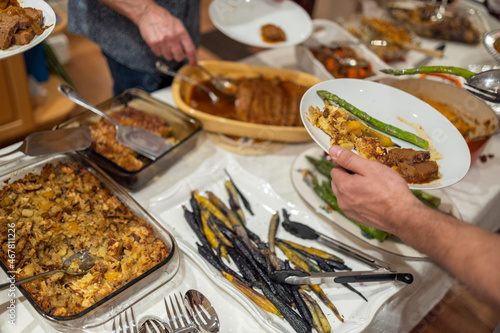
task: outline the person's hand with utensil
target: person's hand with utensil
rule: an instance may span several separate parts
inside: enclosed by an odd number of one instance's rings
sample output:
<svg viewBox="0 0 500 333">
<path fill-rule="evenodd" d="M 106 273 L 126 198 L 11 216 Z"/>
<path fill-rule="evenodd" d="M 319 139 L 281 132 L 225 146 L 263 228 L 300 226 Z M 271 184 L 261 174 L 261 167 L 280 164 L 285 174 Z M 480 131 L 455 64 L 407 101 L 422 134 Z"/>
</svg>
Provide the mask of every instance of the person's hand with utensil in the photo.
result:
<svg viewBox="0 0 500 333">
<path fill-rule="evenodd" d="M 170 86 L 172 82 L 172 77 L 159 74 L 155 67 L 155 62 L 163 58 L 171 69 L 176 71 L 187 62 L 194 66 L 198 62 L 196 48 L 200 40 L 199 22 L 200 18 L 200 5 L 199 0 L 172 1 L 168 0 L 84 0 L 68 2 L 68 32 L 81 35 L 96 43 L 100 48 L 107 62 L 113 81 L 113 95 L 118 95 L 129 88 L 137 88 L 148 92 L 152 92 Z"/>
<path fill-rule="evenodd" d="M 332 189 L 337 198 L 339 206 L 347 216 L 363 224 L 389 232 L 399 237 L 402 241 L 428 256 L 434 261 L 449 271 L 494 306 L 500 309 L 500 255 L 500 234 L 492 233 L 426 206 L 413 195 L 406 183 L 397 172 L 381 163 L 365 159 L 346 149 L 338 146 L 332 146 L 329 152 L 332 160 L 339 165 L 331 170 Z"/>
<path fill-rule="evenodd" d="M 111 0 L 99 0 L 128 18 L 137 25 L 143 38 L 155 55 L 162 56 L 168 60 L 175 60 L 180 62 L 186 57 L 191 65 L 195 66 L 197 62 L 196 48 L 190 36 L 181 20 L 173 15 L 166 9 L 160 6 L 151 0 L 130 1 L 130 0 L 115 1 Z"/>
</svg>

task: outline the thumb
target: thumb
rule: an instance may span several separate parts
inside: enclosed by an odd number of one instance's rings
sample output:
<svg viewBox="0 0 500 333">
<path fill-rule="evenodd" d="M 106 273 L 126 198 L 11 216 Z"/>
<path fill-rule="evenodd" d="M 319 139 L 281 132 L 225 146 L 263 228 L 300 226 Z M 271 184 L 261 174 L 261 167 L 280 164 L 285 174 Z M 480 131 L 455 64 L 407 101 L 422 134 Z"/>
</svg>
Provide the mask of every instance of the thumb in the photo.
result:
<svg viewBox="0 0 500 333">
<path fill-rule="evenodd" d="M 329 153 L 332 160 L 345 169 L 358 174 L 363 173 L 363 170 L 366 170 L 366 163 L 371 162 L 365 159 L 351 151 L 343 147 L 334 145 L 334 146 L 330 147 Z"/>
</svg>

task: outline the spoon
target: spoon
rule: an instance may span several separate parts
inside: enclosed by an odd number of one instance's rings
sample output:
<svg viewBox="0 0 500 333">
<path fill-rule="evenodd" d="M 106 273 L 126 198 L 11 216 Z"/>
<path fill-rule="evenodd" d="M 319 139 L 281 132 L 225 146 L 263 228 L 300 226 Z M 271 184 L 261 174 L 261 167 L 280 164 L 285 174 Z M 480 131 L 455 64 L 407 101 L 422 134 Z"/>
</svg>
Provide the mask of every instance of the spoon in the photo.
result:
<svg viewBox="0 0 500 333">
<path fill-rule="evenodd" d="M 215 310 L 209 300 L 200 292 L 196 290 L 192 289 L 186 292 L 184 299 L 184 304 L 188 310 L 188 314 L 191 320 L 195 325 L 199 331 L 207 333 L 215 333 L 219 332 L 220 325 L 218 316 Z"/>
<path fill-rule="evenodd" d="M 153 317 L 147 317 L 140 326 L 139 332 L 142 333 L 169 333 L 173 332 L 173 331 L 167 323 L 157 318 Z"/>
<path fill-rule="evenodd" d="M 187 76 L 183 75 L 171 70 L 166 64 L 160 61 L 156 61 L 156 68 L 161 72 L 164 74 L 169 75 L 173 77 L 178 77 L 183 80 L 192 84 L 199 86 L 204 92 L 208 94 L 208 95 L 211 100 L 212 104 L 217 105 L 219 100 L 219 97 L 212 91 L 204 85 L 197 81 Z"/>
<path fill-rule="evenodd" d="M 416 68 L 396 70 L 398 69 L 382 69 L 381 72 L 388 74 L 399 76 L 402 75 L 423 74 L 430 73 L 441 73 L 455 75 L 463 77 L 469 85 L 480 90 L 483 90 L 496 95 L 500 97 L 500 69 L 494 69 L 476 73 L 463 68 L 448 66 L 425 66 Z"/>
<path fill-rule="evenodd" d="M 95 259 L 89 254 L 87 249 L 85 249 L 75 253 L 63 261 L 62 267 L 58 269 L 52 270 L 28 277 L 21 279 L 17 280 L 13 283 L 9 282 L 8 283 L 0 284 L 0 290 L 6 289 L 13 284 L 17 286 L 42 277 L 59 272 L 63 272 L 67 274 L 74 275 L 82 275 L 87 273 L 93 267 L 95 263 Z"/>
<path fill-rule="evenodd" d="M 198 63 L 198 67 L 208 75 L 215 88 L 224 93 L 228 95 L 232 96 L 236 95 L 237 91 L 237 87 L 234 83 L 229 80 L 222 77 L 217 77 L 215 76 L 203 66 L 199 64 Z"/>
</svg>

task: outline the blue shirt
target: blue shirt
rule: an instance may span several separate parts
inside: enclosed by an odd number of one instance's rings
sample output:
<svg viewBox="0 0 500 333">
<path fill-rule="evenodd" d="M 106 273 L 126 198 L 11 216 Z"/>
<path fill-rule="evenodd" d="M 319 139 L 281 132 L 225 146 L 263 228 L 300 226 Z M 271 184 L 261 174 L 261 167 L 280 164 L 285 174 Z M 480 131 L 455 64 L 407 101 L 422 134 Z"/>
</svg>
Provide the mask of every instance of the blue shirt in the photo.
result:
<svg viewBox="0 0 500 333">
<path fill-rule="evenodd" d="M 119 63 L 134 70 L 151 73 L 155 72 L 155 63 L 158 58 L 151 50 L 142 37 L 137 26 L 127 18 L 97 0 L 70 0 L 68 4 L 68 31 L 85 37 L 99 45 L 102 51 Z M 155 2 L 166 9 L 174 16 L 182 21 L 196 46 L 199 44 L 199 0 L 156 0 Z M 179 64 L 171 60 L 168 65 L 175 69 Z"/>
</svg>

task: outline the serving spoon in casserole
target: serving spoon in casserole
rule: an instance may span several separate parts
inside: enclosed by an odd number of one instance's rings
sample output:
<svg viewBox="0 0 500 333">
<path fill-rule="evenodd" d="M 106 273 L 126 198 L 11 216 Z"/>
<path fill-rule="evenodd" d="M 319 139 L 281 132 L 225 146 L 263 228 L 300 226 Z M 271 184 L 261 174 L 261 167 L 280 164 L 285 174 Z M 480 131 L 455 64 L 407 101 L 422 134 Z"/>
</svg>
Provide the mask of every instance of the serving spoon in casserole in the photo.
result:
<svg viewBox="0 0 500 333">
<path fill-rule="evenodd" d="M 89 254 L 87 249 L 84 249 L 75 253 L 64 260 L 61 268 L 53 270 L 48 271 L 28 277 L 10 282 L 0 284 L 0 290 L 8 288 L 13 284 L 17 286 L 48 275 L 60 272 L 64 272 L 65 274 L 76 275 L 82 275 L 88 273 L 95 263 L 95 258 Z"/>
</svg>

